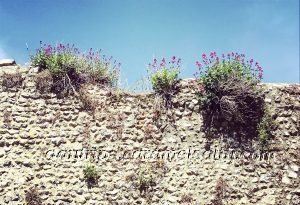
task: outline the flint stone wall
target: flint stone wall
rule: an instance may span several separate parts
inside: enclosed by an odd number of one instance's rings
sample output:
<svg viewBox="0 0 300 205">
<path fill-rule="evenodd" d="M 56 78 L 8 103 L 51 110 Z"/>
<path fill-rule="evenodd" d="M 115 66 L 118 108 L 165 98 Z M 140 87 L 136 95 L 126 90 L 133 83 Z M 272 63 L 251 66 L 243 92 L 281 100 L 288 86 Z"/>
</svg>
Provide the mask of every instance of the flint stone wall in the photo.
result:
<svg viewBox="0 0 300 205">
<path fill-rule="evenodd" d="M 145 159 L 138 158 L 134 159 L 109 157 L 95 161 L 100 176 L 94 187 L 88 187 L 83 175 L 83 168 L 90 159 L 63 156 L 58 154 L 59 150 L 71 150 L 92 149 L 101 150 L 112 155 L 126 151 L 142 150 L 155 150 L 159 152 L 171 150 L 207 150 L 208 139 L 201 130 L 202 120 L 197 103 L 197 97 L 191 86 L 191 80 L 181 80 L 180 85 L 180 92 L 172 99 L 173 105 L 172 109 L 157 108 L 159 104 L 152 93 L 135 94 L 113 91 L 90 86 L 89 92 L 98 103 L 97 111 L 93 113 L 83 110 L 80 101 L 74 97 L 59 99 L 53 94 L 41 94 L 36 90 L 34 80 L 37 69 L 19 66 L 12 62 L 0 67 L 0 75 L 4 71 L 15 72 L 19 69 L 24 78 L 22 87 L 8 90 L 0 87 L 0 204 L 25 204 L 25 191 L 32 186 L 36 186 L 45 204 L 148 204 L 181 204 L 183 195 L 191 195 L 192 204 L 208 204 L 215 198 L 217 181 L 221 176 L 226 184 L 223 200 L 223 204 L 300 204 L 300 150 L 299 130 L 300 104 L 300 85 L 278 84 L 262 84 L 266 89 L 266 102 L 270 107 L 278 125 L 271 143 L 272 150 L 277 158 L 268 161 L 253 159 L 216 159 L 212 157 L 200 158 L 184 158 L 169 160 Z M 155 175 L 156 184 L 145 193 L 141 193 L 135 182 L 139 168 L 147 164 L 162 163 L 161 175 Z M 223 138 L 215 138 L 209 149 L 223 149 L 226 145 Z M 10 124 L 4 122 L 10 112 Z M 163 112 L 157 116 L 158 111 Z M 253 143 L 255 148 L 256 139 Z"/>
</svg>

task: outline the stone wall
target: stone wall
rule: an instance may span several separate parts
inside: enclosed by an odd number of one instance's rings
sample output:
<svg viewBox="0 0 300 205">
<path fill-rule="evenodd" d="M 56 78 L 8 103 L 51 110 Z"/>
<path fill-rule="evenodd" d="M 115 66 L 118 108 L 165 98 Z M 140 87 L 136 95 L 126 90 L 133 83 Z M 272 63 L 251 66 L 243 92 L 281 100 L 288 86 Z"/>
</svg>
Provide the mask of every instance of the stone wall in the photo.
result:
<svg viewBox="0 0 300 205">
<path fill-rule="evenodd" d="M 207 155 L 207 151 L 225 148 L 224 139 L 220 137 L 212 140 L 211 145 L 207 148 L 208 138 L 201 130 L 202 120 L 197 103 L 197 98 L 188 79 L 180 82 L 180 92 L 172 99 L 173 107 L 167 110 L 152 93 L 136 94 L 113 91 L 92 86 L 89 87 L 89 92 L 98 105 L 95 113 L 82 109 L 81 102 L 74 97 L 59 99 L 53 94 L 41 94 L 37 91 L 33 80 L 37 70 L 33 68 L 20 68 L 16 65 L 0 66 L 0 74 L 5 71 L 14 72 L 19 69 L 25 79 L 21 88 L 4 89 L 0 87 L 0 204 L 25 204 L 25 192 L 31 187 L 36 187 L 45 204 L 184 204 L 191 200 L 191 204 L 209 204 L 217 197 L 221 197 L 224 204 L 300 204 L 300 142 L 299 137 L 300 97 L 300 85 L 276 84 L 262 84 L 266 89 L 266 103 L 271 107 L 277 126 L 271 144 L 271 150 L 275 156 L 268 160 L 247 157 L 249 153 L 244 154 L 244 158 L 231 159 Z M 154 157 L 143 158 L 139 156 L 116 158 L 115 155 L 124 156 L 122 154 L 140 150 L 154 151 L 161 153 L 171 151 L 186 150 L 172 159 L 160 160 Z M 106 157 L 93 159 L 90 152 L 88 158 L 64 154 L 59 150 L 82 150 L 86 153 L 86 149 L 96 149 L 98 153 L 107 153 Z M 83 169 L 88 162 L 96 165 L 100 178 L 90 186 L 84 178 Z M 145 177 L 152 176 L 154 183 L 147 189 L 139 187 L 139 177 L 142 170 L 148 170 Z M 188 155 L 189 150 L 200 150 L 200 154 Z M 253 139 L 254 148 L 257 140 Z"/>
</svg>

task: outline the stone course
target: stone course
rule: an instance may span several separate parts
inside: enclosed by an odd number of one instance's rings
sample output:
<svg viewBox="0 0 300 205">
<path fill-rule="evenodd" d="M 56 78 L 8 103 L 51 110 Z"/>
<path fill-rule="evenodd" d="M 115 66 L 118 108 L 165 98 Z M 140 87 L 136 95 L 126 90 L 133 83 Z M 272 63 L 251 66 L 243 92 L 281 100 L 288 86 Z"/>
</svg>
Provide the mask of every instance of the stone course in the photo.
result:
<svg viewBox="0 0 300 205">
<path fill-rule="evenodd" d="M 207 149 L 208 138 L 201 130 L 202 121 L 197 98 L 190 80 L 181 80 L 180 85 L 180 92 L 172 98 L 173 106 L 170 110 L 163 106 L 153 93 L 145 93 L 137 94 L 125 92 L 118 92 L 93 86 L 89 86 L 89 92 L 98 105 L 95 113 L 83 110 L 80 101 L 72 96 L 62 99 L 57 98 L 54 94 L 40 94 L 35 88 L 34 79 L 37 69 L 0 61 L 0 73 L 6 70 L 12 73 L 21 70 L 24 79 L 22 88 L 4 89 L 0 86 L 0 204 L 25 204 L 25 191 L 32 186 L 36 186 L 45 204 L 51 205 L 80 204 L 184 204 L 181 198 L 185 195 L 191 195 L 192 204 L 210 204 L 215 196 L 217 180 L 221 177 L 226 184 L 223 200 L 223 204 L 238 205 L 262 204 L 293 205 L 300 204 L 300 133 L 300 84 L 261 84 L 266 90 L 266 104 L 270 106 L 277 125 L 271 144 L 271 150 L 276 156 L 275 160 L 239 159 L 188 158 L 168 160 L 148 159 L 117 159 L 113 157 L 98 160 L 69 158 L 58 154 L 59 150 L 78 150 L 95 149 L 104 151 L 111 156 L 127 151 L 144 150 L 169 151 L 197 149 L 202 152 Z M 155 185 L 146 190 L 141 190 L 136 186 L 138 174 L 141 167 L 154 167 L 154 177 Z M 100 177 L 92 187 L 88 187 L 82 172 L 87 162 L 95 163 Z M 223 137 L 213 139 L 210 149 L 226 149 Z M 256 149 L 257 140 L 253 138 L 253 148 Z M 55 155 L 51 156 L 49 150 Z"/>
</svg>

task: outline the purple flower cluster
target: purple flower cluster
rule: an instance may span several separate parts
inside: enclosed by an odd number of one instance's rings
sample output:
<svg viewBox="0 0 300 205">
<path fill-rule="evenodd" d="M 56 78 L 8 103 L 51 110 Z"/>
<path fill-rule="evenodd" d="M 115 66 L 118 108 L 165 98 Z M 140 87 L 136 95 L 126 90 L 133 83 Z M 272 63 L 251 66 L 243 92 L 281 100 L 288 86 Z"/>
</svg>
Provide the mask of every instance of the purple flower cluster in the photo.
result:
<svg viewBox="0 0 300 205">
<path fill-rule="evenodd" d="M 263 70 L 257 61 L 254 65 L 253 63 L 253 59 L 250 59 L 250 61 L 245 61 L 245 56 L 244 54 L 240 54 L 236 52 L 232 52 L 227 54 L 228 55 L 222 54 L 221 58 L 218 56 L 216 52 L 211 52 L 208 57 L 205 53 L 203 54 L 202 55 L 202 65 L 200 61 L 196 61 L 196 66 L 197 66 L 199 71 L 200 71 L 200 73 L 203 68 L 203 66 L 207 68 L 209 68 L 220 63 L 233 62 L 238 63 L 242 65 L 246 68 L 249 69 L 256 78 L 261 79 L 263 78 Z M 198 72 L 197 71 L 194 75 L 197 79 Z"/>
<path fill-rule="evenodd" d="M 79 50 L 74 45 L 74 43 L 71 47 L 69 44 L 63 45 L 65 44 L 60 43 L 55 46 L 45 44 L 44 45 L 42 41 L 40 41 L 40 47 L 37 51 L 39 52 L 40 51 L 44 52 L 47 56 L 49 56 L 57 54 L 64 54 L 66 53 L 73 54 L 77 55 L 80 54 Z"/>
<path fill-rule="evenodd" d="M 83 61 L 91 66 L 93 66 L 100 63 L 106 65 L 106 66 L 113 65 L 112 69 L 119 69 L 122 63 L 118 63 L 115 59 L 114 61 L 113 56 L 108 57 L 107 59 L 105 55 L 101 55 L 101 49 L 95 51 L 91 48 L 90 48 L 88 53 L 84 53 L 80 52 L 78 48 L 77 48 L 73 43 L 71 47 L 70 44 L 64 44 L 60 43 L 55 46 L 45 44 L 44 45 L 42 41 L 40 41 L 40 48 L 36 51 L 39 52 L 37 53 L 42 52 L 46 54 L 46 56 L 50 57 L 56 55 L 63 55 L 68 54 L 74 56 L 78 61 L 78 59 L 83 60 Z"/>
<path fill-rule="evenodd" d="M 177 60 L 176 56 L 172 56 L 171 60 L 166 63 L 166 59 L 164 58 L 162 58 L 159 64 L 156 58 L 153 59 L 153 62 L 148 64 L 148 67 L 153 70 L 155 71 L 169 67 L 172 68 L 177 67 L 175 68 L 179 68 L 181 65 L 181 58 L 178 58 Z"/>
</svg>

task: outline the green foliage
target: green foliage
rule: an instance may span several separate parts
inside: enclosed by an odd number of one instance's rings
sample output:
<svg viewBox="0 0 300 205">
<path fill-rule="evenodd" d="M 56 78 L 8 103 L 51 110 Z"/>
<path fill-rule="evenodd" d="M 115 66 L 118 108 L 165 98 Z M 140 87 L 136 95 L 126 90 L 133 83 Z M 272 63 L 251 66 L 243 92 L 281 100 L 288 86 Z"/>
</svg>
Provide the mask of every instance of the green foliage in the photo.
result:
<svg viewBox="0 0 300 205">
<path fill-rule="evenodd" d="M 88 166 L 87 164 L 83 170 L 84 178 L 89 181 L 95 181 L 97 180 L 99 176 L 97 170 L 95 166 L 91 164 L 88 164 Z"/>
<path fill-rule="evenodd" d="M 153 171 L 151 166 L 144 166 L 146 167 L 141 167 L 138 174 L 138 183 L 140 190 L 144 190 L 151 186 L 155 185 L 155 180 L 154 182 L 155 175 Z"/>
<path fill-rule="evenodd" d="M 274 127 L 274 122 L 271 115 L 269 110 L 267 109 L 265 109 L 264 112 L 264 114 L 258 126 L 258 137 L 260 145 L 261 152 L 262 151 L 267 151 L 269 148 L 269 142 L 271 135 L 272 128 Z"/>
<path fill-rule="evenodd" d="M 180 65 L 181 59 L 176 60 L 175 62 L 176 57 L 174 56 L 173 55 L 171 62 L 167 63 L 166 64 L 164 57 L 162 60 L 159 66 L 157 65 L 157 61 L 155 58 L 152 64 L 150 62 L 148 69 L 148 73 L 150 81 L 152 85 L 153 90 L 158 93 L 163 94 L 171 93 L 173 90 L 175 85 L 178 80 L 178 76 L 180 72 Z"/>
<path fill-rule="evenodd" d="M 216 53 L 211 53 L 208 59 L 204 53 L 202 57 L 207 70 L 203 71 L 202 66 L 198 61 L 196 63 L 200 71 L 200 74 L 197 79 L 198 85 L 199 100 L 202 107 L 202 112 L 204 120 L 204 129 L 208 132 L 218 132 L 222 130 L 222 134 L 229 136 L 234 136 L 238 135 L 239 141 L 257 136 L 257 127 L 263 113 L 264 101 L 264 93 L 259 84 L 260 80 L 262 77 L 262 68 L 255 62 L 256 69 L 252 69 L 252 59 L 248 62 L 244 64 L 244 54 L 228 54 L 228 58 L 220 60 Z"/>
<path fill-rule="evenodd" d="M 112 57 L 108 58 L 110 59 L 105 58 L 105 55 L 101 56 L 99 51 L 93 51 L 91 48 L 88 53 L 80 53 L 78 49 L 73 46 L 66 45 L 60 44 L 53 46 L 49 45 L 47 46 L 41 42 L 41 46 L 37 51 L 35 55 L 30 56 L 31 61 L 31 65 L 39 67 L 39 71 L 48 70 L 53 78 L 53 83 L 52 90 L 56 92 L 60 93 L 67 90 L 68 93 L 70 90 L 74 91 L 79 89 L 81 84 L 86 83 L 94 83 L 102 85 L 117 86 L 117 82 L 119 77 L 119 71 L 120 63 L 116 65 L 116 61 L 112 61 Z"/>
<path fill-rule="evenodd" d="M 150 76 L 151 83 L 153 87 L 154 90 L 159 92 L 164 91 L 169 91 L 173 87 L 175 83 L 178 79 L 179 69 L 177 68 L 171 68 L 173 69 L 167 68 L 162 68 L 162 69 L 154 73 Z"/>
<path fill-rule="evenodd" d="M 31 57 L 31 62 L 33 66 L 37 66 L 43 70 L 49 70 L 52 75 L 55 76 L 60 76 L 68 73 L 69 70 L 72 69 L 76 68 L 76 57 L 74 54 L 68 53 L 58 53 L 60 54 L 55 53 L 47 55 L 45 51 L 41 50 L 39 50 L 36 55 L 32 56 Z"/>
<path fill-rule="evenodd" d="M 229 92 L 234 92 L 234 87 L 226 89 L 225 91 L 225 87 L 228 82 L 233 80 L 237 80 L 236 83 L 240 82 L 249 85 L 254 89 L 255 85 L 259 82 L 252 74 L 251 76 L 250 70 L 245 66 L 238 62 L 235 61 L 231 62 L 225 62 L 216 64 L 211 67 L 206 71 L 204 75 L 201 76 L 200 81 L 203 86 L 204 86 L 205 90 L 205 95 L 202 95 L 199 102 L 203 105 L 207 105 L 207 103 L 216 99 L 223 95 L 228 94 L 234 94 Z M 258 91 L 257 89 L 253 91 Z"/>
</svg>

